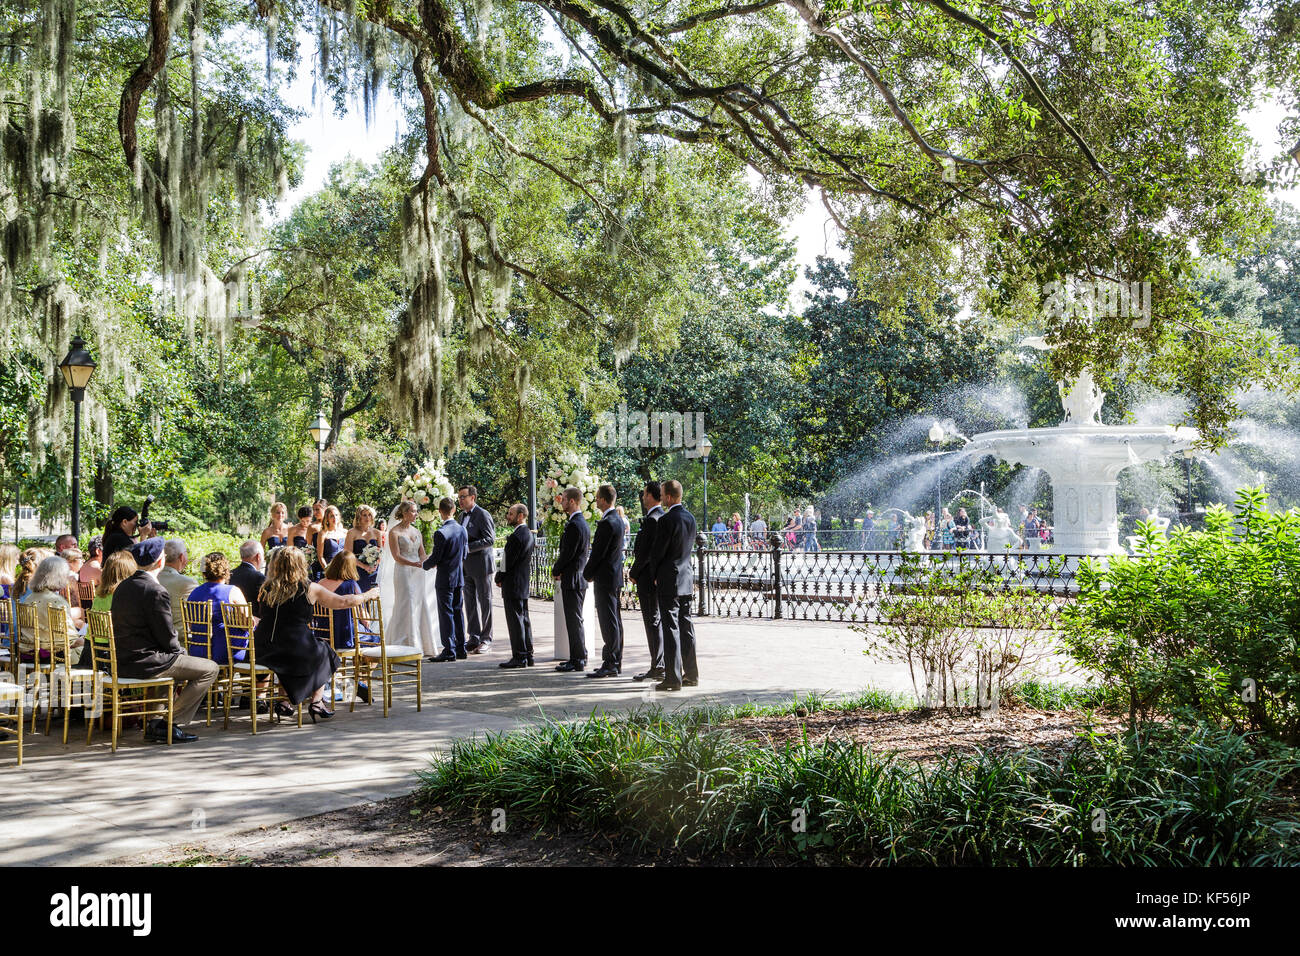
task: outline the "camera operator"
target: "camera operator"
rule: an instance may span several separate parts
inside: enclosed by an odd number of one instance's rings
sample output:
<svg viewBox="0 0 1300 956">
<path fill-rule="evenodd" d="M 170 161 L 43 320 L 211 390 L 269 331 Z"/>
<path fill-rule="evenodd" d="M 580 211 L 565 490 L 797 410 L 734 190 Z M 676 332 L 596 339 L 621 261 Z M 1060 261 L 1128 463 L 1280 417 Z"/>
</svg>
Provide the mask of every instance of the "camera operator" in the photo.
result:
<svg viewBox="0 0 1300 956">
<path fill-rule="evenodd" d="M 152 524 L 147 522 L 141 524 L 139 512 L 129 506 L 123 505 L 114 510 L 105 528 L 103 539 L 103 556 L 105 560 L 113 554 L 122 550 L 129 550 L 135 542 L 133 540 L 138 530 L 141 541 L 155 536 L 156 532 Z"/>
</svg>

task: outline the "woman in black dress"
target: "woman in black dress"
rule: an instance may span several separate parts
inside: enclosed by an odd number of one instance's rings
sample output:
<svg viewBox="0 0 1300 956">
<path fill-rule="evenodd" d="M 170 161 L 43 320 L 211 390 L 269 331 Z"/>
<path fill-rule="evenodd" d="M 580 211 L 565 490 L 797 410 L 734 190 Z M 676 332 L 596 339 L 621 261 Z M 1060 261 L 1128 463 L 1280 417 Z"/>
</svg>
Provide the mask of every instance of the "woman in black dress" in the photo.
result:
<svg viewBox="0 0 1300 956">
<path fill-rule="evenodd" d="M 333 648 L 314 635 L 310 627 L 313 603 L 335 610 L 349 609 L 360 604 L 368 594 L 341 595 L 310 582 L 306 560 L 302 552 L 294 548 L 285 548 L 272 554 L 254 613 L 260 618 L 253 635 L 257 661 L 275 672 L 291 704 L 296 704 L 310 697 L 309 713 L 313 719 L 333 717 L 323 700 L 323 694 L 340 662 Z M 293 716 L 293 707 L 280 701 L 276 711 L 283 716 Z"/>
</svg>

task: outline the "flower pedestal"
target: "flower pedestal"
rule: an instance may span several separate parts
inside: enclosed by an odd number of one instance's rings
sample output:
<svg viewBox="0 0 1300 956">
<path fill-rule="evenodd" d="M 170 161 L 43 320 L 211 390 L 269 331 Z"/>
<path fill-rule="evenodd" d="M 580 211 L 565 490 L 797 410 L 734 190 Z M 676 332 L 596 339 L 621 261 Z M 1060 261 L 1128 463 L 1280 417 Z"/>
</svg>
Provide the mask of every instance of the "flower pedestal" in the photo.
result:
<svg viewBox="0 0 1300 956">
<path fill-rule="evenodd" d="M 596 615 L 593 586 L 589 584 L 586 590 L 582 614 L 583 630 L 589 661 L 594 656 L 599 658 L 599 646 L 601 639 Z M 554 603 L 554 654 L 557 661 L 569 660 L 570 648 L 564 612 L 563 597 L 564 593 L 556 583 Z"/>
</svg>

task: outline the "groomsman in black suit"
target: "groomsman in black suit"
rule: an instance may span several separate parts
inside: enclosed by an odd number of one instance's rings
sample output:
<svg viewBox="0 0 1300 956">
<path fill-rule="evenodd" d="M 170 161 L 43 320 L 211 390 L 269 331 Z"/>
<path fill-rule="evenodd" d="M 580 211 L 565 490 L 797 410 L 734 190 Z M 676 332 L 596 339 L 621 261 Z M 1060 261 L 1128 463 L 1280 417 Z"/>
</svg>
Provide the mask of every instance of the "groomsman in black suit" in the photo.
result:
<svg viewBox="0 0 1300 956">
<path fill-rule="evenodd" d="M 649 648 L 651 664 L 649 670 L 633 677 L 635 681 L 651 680 L 658 682 L 664 680 L 664 654 L 659 606 L 650 559 L 657 520 L 664 514 L 660 503 L 662 492 L 658 481 L 648 481 L 641 495 L 644 514 L 634 545 L 634 560 L 628 576 L 635 582 Z"/>
<path fill-rule="evenodd" d="M 698 680 L 694 630 L 690 615 L 694 587 L 692 556 L 697 530 L 695 519 L 681 504 L 682 486 L 675 479 L 663 484 L 662 501 L 667 506 L 664 514 L 656 523 L 650 562 L 653 570 L 659 605 L 664 645 L 665 678 L 654 687 L 659 691 L 680 691 L 683 686 L 697 686 Z"/>
<path fill-rule="evenodd" d="M 493 519 L 487 510 L 477 505 L 477 488 L 472 485 L 464 485 L 458 491 L 459 505 L 463 512 L 460 522 L 468 537 L 468 552 L 464 561 L 465 595 L 468 638 L 465 649 L 470 653 L 483 654 L 490 652 L 492 640 L 492 604 L 491 583 L 493 579 L 495 532 Z"/>
<path fill-rule="evenodd" d="M 451 498 L 441 498 L 438 507 L 443 521 L 434 535 L 432 552 L 423 563 L 425 571 L 437 567 L 435 585 L 439 623 L 444 652 L 430 660 L 437 662 L 446 662 L 466 658 L 465 621 L 463 610 L 463 567 L 467 550 L 466 530 L 453 520 L 454 506 Z"/>
<path fill-rule="evenodd" d="M 512 653 L 510 660 L 499 664 L 499 668 L 520 668 L 534 665 L 534 654 L 528 604 L 530 585 L 531 561 L 535 544 L 534 537 L 527 524 L 529 513 L 525 505 L 517 503 L 508 508 L 506 520 L 513 528 L 505 543 L 502 569 L 496 573 L 495 580 L 502 589 L 503 602 Z"/>
<path fill-rule="evenodd" d="M 623 581 L 624 524 L 615 507 L 616 493 L 612 485 L 602 483 L 597 490 L 596 503 L 603 516 L 598 523 L 583 577 L 595 587 L 595 604 L 602 637 L 602 666 L 597 670 L 586 675 L 589 679 L 620 676 L 623 647 L 623 632 L 619 604 L 619 598 Z"/>
<path fill-rule="evenodd" d="M 569 485 L 559 497 L 561 508 L 569 515 L 562 533 L 557 558 L 552 569 L 554 580 L 558 583 L 557 595 L 563 604 L 570 658 L 555 668 L 562 672 L 584 672 L 586 667 L 586 648 L 582 614 L 586 590 L 586 581 L 583 575 L 590 544 L 590 531 L 581 512 L 582 494 L 578 488 Z"/>
</svg>

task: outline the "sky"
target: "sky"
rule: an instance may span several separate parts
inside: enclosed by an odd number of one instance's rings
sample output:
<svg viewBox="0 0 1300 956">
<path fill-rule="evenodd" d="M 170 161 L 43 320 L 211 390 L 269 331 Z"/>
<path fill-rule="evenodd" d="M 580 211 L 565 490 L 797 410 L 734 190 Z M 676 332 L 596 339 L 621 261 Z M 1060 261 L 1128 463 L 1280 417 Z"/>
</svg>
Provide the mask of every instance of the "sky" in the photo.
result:
<svg viewBox="0 0 1300 956">
<path fill-rule="evenodd" d="M 403 118 L 391 95 L 384 91 L 369 128 L 365 124 L 359 101 L 344 117 L 336 116 L 331 102 L 319 102 L 314 108 L 311 102 L 312 73 L 305 63 L 285 97 L 288 103 L 307 112 L 306 116 L 291 128 L 291 135 L 309 145 L 302 184 L 290 194 L 289 201 L 279 212 L 284 216 L 294 203 L 321 187 L 331 166 L 351 156 L 371 164 L 396 140 Z M 839 229 L 829 218 L 816 194 L 811 189 L 804 210 L 785 225 L 786 236 L 795 239 L 798 276 L 791 294 L 791 307 L 801 312 L 805 294 L 810 287 L 804 276 L 804 269 L 812 266 L 819 255 L 846 258 Z M 1260 145 L 1259 157 L 1271 157 L 1283 148 L 1277 137 L 1277 126 L 1286 113 L 1276 102 L 1268 102 L 1244 118 L 1252 136 Z M 1273 194 L 1300 207 L 1300 185 Z"/>
</svg>

